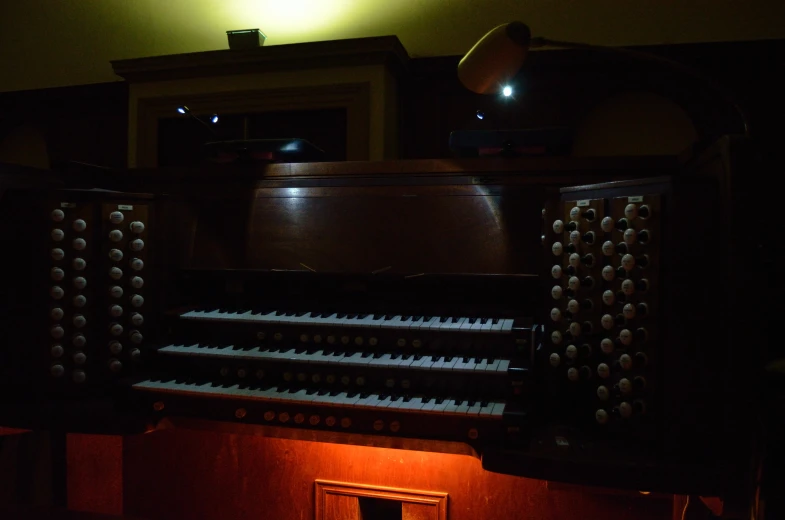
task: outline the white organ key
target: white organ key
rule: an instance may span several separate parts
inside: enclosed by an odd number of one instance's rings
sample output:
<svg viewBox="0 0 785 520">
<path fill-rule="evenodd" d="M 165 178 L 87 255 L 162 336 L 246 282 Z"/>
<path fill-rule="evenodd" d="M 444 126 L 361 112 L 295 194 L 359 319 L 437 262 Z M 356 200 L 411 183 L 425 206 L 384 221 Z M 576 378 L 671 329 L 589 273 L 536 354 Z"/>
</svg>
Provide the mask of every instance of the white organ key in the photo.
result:
<svg viewBox="0 0 785 520">
<path fill-rule="evenodd" d="M 362 408 L 378 408 L 380 405 L 380 400 L 378 395 L 374 394 L 370 394 L 367 398 L 361 398 L 357 403 L 357 407 Z"/>
<path fill-rule="evenodd" d="M 460 318 L 452 318 L 450 323 L 440 329 L 441 330 L 460 330 L 465 326 L 463 325 L 467 322 L 467 318 L 464 317 Z"/>
<path fill-rule="evenodd" d="M 385 320 L 383 325 L 382 326 L 386 328 L 399 328 L 400 326 L 402 315 L 395 315 L 389 320 Z"/>
<path fill-rule="evenodd" d="M 488 402 L 486 405 L 481 407 L 478 414 L 479 417 L 491 417 L 494 406 L 496 403 L 492 402 Z"/>
<path fill-rule="evenodd" d="M 499 360 L 498 361 L 498 365 L 496 369 L 496 372 L 504 372 L 506 373 L 509 368 L 510 362 L 509 360 L 501 359 Z"/>
<path fill-rule="evenodd" d="M 351 317 L 353 316 L 347 317 L 347 326 L 355 328 L 360 327 L 362 326 L 363 320 L 366 318 L 360 318 L 360 315 L 355 315 L 357 316 Z"/>
<path fill-rule="evenodd" d="M 448 330 L 448 327 L 458 320 L 457 318 L 448 317 L 444 317 L 444 321 L 443 322 L 440 318 L 440 322 L 436 328 L 440 330 Z"/>
<path fill-rule="evenodd" d="M 473 372 L 475 363 L 473 362 L 473 358 L 469 358 L 466 362 L 463 357 L 460 357 L 454 365 L 453 364 L 452 370 L 458 372 Z"/>
<path fill-rule="evenodd" d="M 409 329 L 413 322 L 413 320 L 412 316 L 406 316 L 404 320 L 404 317 L 401 318 L 399 328 L 405 329 Z"/>
<path fill-rule="evenodd" d="M 345 356 L 345 354 L 341 354 L 337 355 L 333 354 L 334 355 L 325 356 L 325 362 L 328 364 L 340 364 L 342 360 Z"/>
<path fill-rule="evenodd" d="M 347 392 L 340 392 L 335 395 L 331 395 L 330 393 L 320 396 L 317 394 L 313 394 L 317 396 L 313 401 L 320 404 L 337 407 L 343 406 L 347 406 L 346 401 Z"/>
<path fill-rule="evenodd" d="M 423 412 L 428 413 L 434 413 L 434 409 L 436 406 L 435 399 L 431 398 L 429 400 L 428 398 L 426 403 L 425 400 L 421 409 L 419 409 Z"/>
<path fill-rule="evenodd" d="M 445 364 L 445 358 L 446 357 L 442 356 L 437 358 L 437 360 L 433 361 L 433 362 L 429 368 L 429 370 L 439 370 L 443 368 Z"/>
<path fill-rule="evenodd" d="M 424 318 L 423 316 L 419 316 L 416 320 L 415 317 L 412 317 L 412 321 L 408 328 L 411 330 L 419 330 L 422 326 L 424 323 Z"/>
<path fill-rule="evenodd" d="M 390 409 L 402 409 L 405 407 L 406 403 L 403 397 L 402 396 L 398 396 L 396 400 L 392 401 L 388 407 Z"/>
<path fill-rule="evenodd" d="M 440 329 L 444 322 L 441 321 L 443 317 L 434 317 L 434 319 L 431 324 L 428 328 L 430 330 L 436 330 Z"/>
<path fill-rule="evenodd" d="M 465 400 L 458 405 L 455 411 L 456 414 L 463 415 L 467 415 L 471 407 L 469 406 L 469 402 Z"/>
<path fill-rule="evenodd" d="M 304 321 L 306 321 L 302 319 L 306 316 L 302 316 L 292 315 L 293 316 L 288 316 L 284 317 L 284 321 L 281 323 L 296 325 L 300 324 Z"/>
<path fill-rule="evenodd" d="M 490 332 L 493 324 L 493 320 L 491 319 L 485 319 L 485 323 L 481 324 L 480 331 L 483 332 Z"/>
<path fill-rule="evenodd" d="M 446 399 L 446 398 L 440 403 L 436 403 L 433 409 L 435 413 L 444 413 L 446 408 L 448 407 L 451 401 L 451 399 Z"/>
<path fill-rule="evenodd" d="M 359 327 L 364 327 L 362 328 L 370 327 L 374 325 L 374 318 L 372 314 L 370 314 L 359 320 L 359 321 L 357 325 Z"/>
<path fill-rule="evenodd" d="M 340 318 L 338 313 L 334 313 L 328 317 L 326 322 L 325 324 L 329 325 L 342 326 L 346 323 L 346 318 Z"/>
<path fill-rule="evenodd" d="M 403 359 L 403 357 L 402 357 L 398 359 L 399 363 L 398 367 L 403 368 L 407 368 L 411 366 L 411 365 L 414 361 L 414 357 L 413 355 L 409 355 L 408 359 Z"/>
<path fill-rule="evenodd" d="M 504 403 L 494 403 L 493 411 L 491 413 L 491 417 L 501 419 L 503 416 L 505 405 Z"/>
<path fill-rule="evenodd" d="M 317 393 L 313 393 L 312 396 L 311 402 L 315 404 L 319 404 L 328 405 L 331 399 L 332 399 L 330 395 L 328 394 L 320 395 Z"/>
<path fill-rule="evenodd" d="M 361 352 L 356 352 L 346 356 L 341 360 L 340 364 L 343 366 L 366 366 L 372 358 L 373 356 L 363 357 Z"/>
<path fill-rule="evenodd" d="M 451 371 L 453 370 L 455 365 L 460 358 L 458 357 L 452 357 L 449 361 L 445 361 L 440 369 L 441 370 L 447 371 L 447 370 Z"/>
<path fill-rule="evenodd" d="M 455 400 L 451 398 L 452 399 L 445 399 L 445 406 L 441 410 L 442 413 L 449 414 L 460 414 L 459 410 L 461 405 L 456 404 Z"/>
<path fill-rule="evenodd" d="M 413 359 L 408 368 L 414 369 L 427 370 L 430 365 L 430 356 L 423 356 L 418 359 Z M 427 364 L 424 368 L 423 365 L 427 363 Z"/>
<path fill-rule="evenodd" d="M 328 360 L 329 356 L 324 355 L 324 350 L 318 350 L 310 354 L 309 355 L 306 351 L 305 355 L 308 363 L 321 363 L 326 364 Z"/>
<path fill-rule="evenodd" d="M 467 331 L 471 330 L 472 324 L 469 318 L 464 318 L 459 327 L 459 330 L 463 331 Z"/>
<path fill-rule="evenodd" d="M 482 358 L 475 366 L 475 371 L 483 372 L 487 371 L 488 367 L 488 359 L 486 358 Z"/>
<path fill-rule="evenodd" d="M 295 361 L 299 360 L 294 348 L 290 348 L 285 350 L 280 351 L 276 357 L 277 359 L 285 361 Z"/>
<path fill-rule="evenodd" d="M 488 372 L 494 372 L 498 371 L 501 361 L 500 359 L 495 359 L 490 364 L 489 362 L 485 371 Z"/>
<path fill-rule="evenodd" d="M 470 330 L 474 332 L 476 331 L 480 331 L 482 326 L 481 319 L 476 317 L 474 323 L 470 325 Z"/>
<path fill-rule="evenodd" d="M 379 396 L 378 401 L 376 405 L 377 408 L 389 408 L 392 403 L 392 397 L 389 395 L 384 395 L 384 397 Z"/>
<path fill-rule="evenodd" d="M 478 401 L 474 402 L 470 407 L 469 405 L 466 415 L 473 416 L 478 416 L 482 408 L 482 403 Z"/>
<path fill-rule="evenodd" d="M 350 314 L 346 319 L 346 324 L 345 326 L 353 328 L 366 328 L 371 326 L 373 316 L 369 315 L 363 316 L 364 312 L 359 314 L 355 315 Z"/>
<path fill-rule="evenodd" d="M 400 408 L 407 411 L 417 411 L 422 409 L 424 405 L 423 401 L 421 397 L 415 397 L 404 403 Z"/>
<path fill-rule="evenodd" d="M 352 407 L 356 406 L 360 399 L 360 394 L 355 392 L 350 397 L 348 393 L 342 392 L 342 398 L 343 403 L 347 406 Z"/>
<path fill-rule="evenodd" d="M 371 320 L 369 324 L 369 327 L 378 328 L 383 326 L 384 319 L 384 315 L 381 315 L 377 318 L 372 315 L 371 316 Z"/>
<path fill-rule="evenodd" d="M 393 360 L 391 354 L 387 353 L 378 358 L 371 357 L 371 360 L 368 364 L 368 366 L 383 367 L 387 367 L 398 366 L 400 363 L 400 358 Z"/>
<path fill-rule="evenodd" d="M 428 321 L 423 321 L 423 323 L 417 327 L 421 330 L 430 330 L 435 323 L 438 323 L 439 318 L 437 317 L 429 317 Z"/>
<path fill-rule="evenodd" d="M 503 319 L 498 319 L 497 318 L 496 323 L 492 323 L 491 328 L 491 332 L 502 332 L 505 324 L 505 320 Z"/>
<path fill-rule="evenodd" d="M 513 319 L 504 319 L 503 322 L 502 328 L 502 332 L 511 332 L 513 327 L 514 321 Z"/>
</svg>

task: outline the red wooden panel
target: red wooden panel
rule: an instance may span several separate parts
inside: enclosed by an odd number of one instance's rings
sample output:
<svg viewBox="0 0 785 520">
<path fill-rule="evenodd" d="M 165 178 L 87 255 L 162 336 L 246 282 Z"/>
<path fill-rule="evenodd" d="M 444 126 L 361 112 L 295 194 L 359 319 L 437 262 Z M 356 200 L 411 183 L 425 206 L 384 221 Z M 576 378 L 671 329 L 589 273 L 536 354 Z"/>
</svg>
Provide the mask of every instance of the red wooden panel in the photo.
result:
<svg viewBox="0 0 785 520">
<path fill-rule="evenodd" d="M 121 516 L 123 512 L 123 438 L 118 436 L 87 435 L 81 434 L 68 434 L 67 439 L 67 504 L 69 510 L 90 512 Z"/>
<path fill-rule="evenodd" d="M 311 519 L 314 514 L 314 481 L 318 479 L 449 493 L 447 517 L 451 520 L 474 520 L 480 518 L 515 518 L 531 520 L 554 520 L 566 518 L 630 520 L 658 520 L 670 517 L 672 505 L 670 497 L 601 494 L 590 488 L 548 491 L 547 482 L 484 472 L 479 461 L 469 456 L 344 445 L 199 431 L 171 430 L 126 439 L 125 470 L 125 500 L 127 513 L 155 520 L 197 519 L 270 520 Z"/>
</svg>

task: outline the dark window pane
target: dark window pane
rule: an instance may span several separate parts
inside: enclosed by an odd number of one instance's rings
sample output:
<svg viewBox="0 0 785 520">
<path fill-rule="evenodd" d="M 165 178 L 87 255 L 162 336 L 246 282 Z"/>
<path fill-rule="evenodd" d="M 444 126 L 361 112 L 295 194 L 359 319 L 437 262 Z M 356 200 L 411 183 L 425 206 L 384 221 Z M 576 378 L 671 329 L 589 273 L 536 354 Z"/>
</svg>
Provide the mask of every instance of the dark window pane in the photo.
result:
<svg viewBox="0 0 785 520">
<path fill-rule="evenodd" d="M 249 116 L 249 139 L 296 138 L 305 139 L 324 151 L 326 161 L 346 161 L 347 121 L 345 108 L 299 111 L 287 111 L 253 114 Z"/>
<path fill-rule="evenodd" d="M 158 125 L 158 166 L 192 166 L 200 164 L 204 161 L 201 150 L 203 143 L 219 140 L 302 138 L 325 151 L 325 161 L 346 161 L 347 120 L 345 108 L 300 111 L 285 111 L 250 114 L 235 114 L 219 115 L 219 124 L 209 126 L 215 131 L 215 136 L 200 123 L 187 116 L 160 119 Z M 209 117 L 205 116 L 201 118 L 207 123 Z"/>
</svg>

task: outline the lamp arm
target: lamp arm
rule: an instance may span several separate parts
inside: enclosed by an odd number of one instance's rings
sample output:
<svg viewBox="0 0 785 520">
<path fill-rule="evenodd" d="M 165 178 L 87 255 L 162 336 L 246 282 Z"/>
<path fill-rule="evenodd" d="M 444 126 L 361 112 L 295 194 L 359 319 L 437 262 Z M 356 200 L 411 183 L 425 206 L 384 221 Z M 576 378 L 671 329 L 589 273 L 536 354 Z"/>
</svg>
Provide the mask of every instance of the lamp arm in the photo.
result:
<svg viewBox="0 0 785 520">
<path fill-rule="evenodd" d="M 204 121 L 189 111 L 188 114 L 189 116 L 197 121 L 203 126 L 204 126 L 211 135 L 216 138 L 218 137 L 216 132 Z"/>
<path fill-rule="evenodd" d="M 623 55 L 639 60 L 643 60 L 667 66 L 703 83 L 709 88 L 719 94 L 728 105 L 732 106 L 740 119 L 745 137 L 750 137 L 749 120 L 746 112 L 726 89 L 715 81 L 692 68 L 674 60 L 643 52 L 617 47 L 610 47 L 548 39 L 541 37 L 533 37 L 530 41 L 530 48 L 539 48 L 549 46 L 578 49 L 592 50 Z"/>
</svg>

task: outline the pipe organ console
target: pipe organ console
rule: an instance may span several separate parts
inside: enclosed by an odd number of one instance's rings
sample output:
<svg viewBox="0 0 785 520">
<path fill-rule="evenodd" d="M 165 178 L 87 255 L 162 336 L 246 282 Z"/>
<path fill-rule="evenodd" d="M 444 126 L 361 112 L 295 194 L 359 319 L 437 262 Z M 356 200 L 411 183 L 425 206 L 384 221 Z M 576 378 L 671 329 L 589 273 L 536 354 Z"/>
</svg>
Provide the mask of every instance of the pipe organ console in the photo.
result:
<svg viewBox="0 0 785 520">
<path fill-rule="evenodd" d="M 654 158 L 594 161 L 562 158 L 427 166 L 420 163 L 272 166 L 263 171 L 188 172 L 132 171 L 104 179 L 91 189 L 54 187 L 7 191 L 2 201 L 6 295 L 3 301 L 2 377 L 4 417 L 9 426 L 65 428 L 74 431 L 139 433 L 164 420 L 185 426 L 252 425 L 263 434 L 339 442 L 461 451 L 479 456 L 488 470 L 554 480 L 669 492 L 723 493 L 735 460 L 725 446 L 729 418 L 738 411 L 725 385 L 730 348 L 723 279 L 728 248 L 722 243 L 720 181 L 700 168 Z"/>
</svg>

